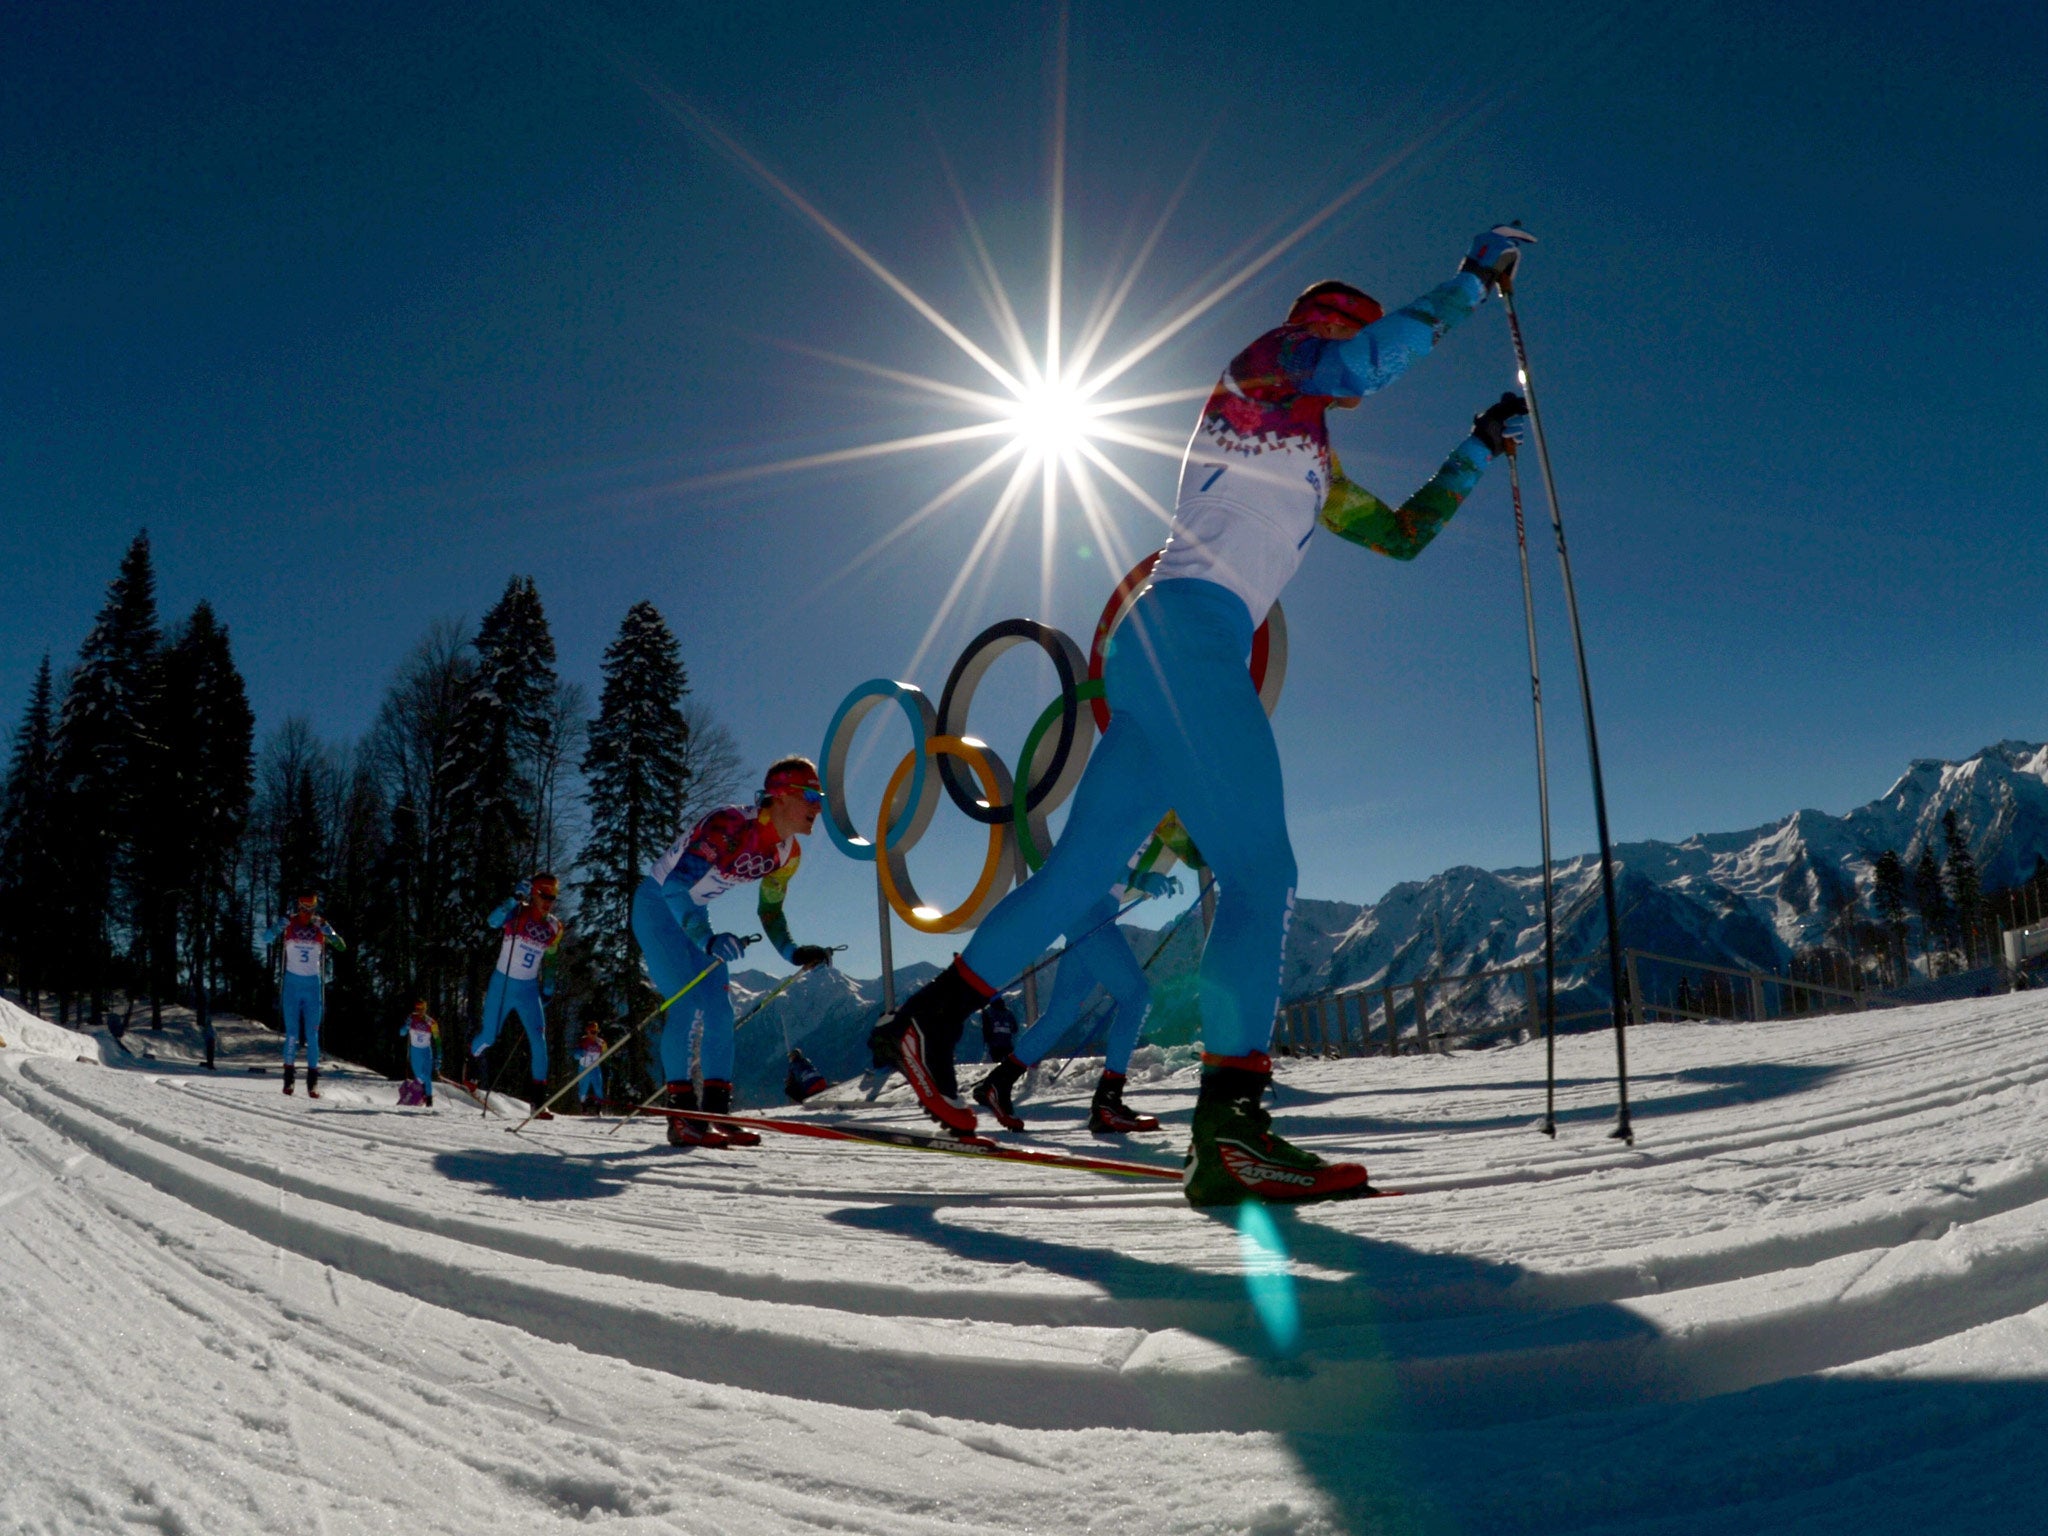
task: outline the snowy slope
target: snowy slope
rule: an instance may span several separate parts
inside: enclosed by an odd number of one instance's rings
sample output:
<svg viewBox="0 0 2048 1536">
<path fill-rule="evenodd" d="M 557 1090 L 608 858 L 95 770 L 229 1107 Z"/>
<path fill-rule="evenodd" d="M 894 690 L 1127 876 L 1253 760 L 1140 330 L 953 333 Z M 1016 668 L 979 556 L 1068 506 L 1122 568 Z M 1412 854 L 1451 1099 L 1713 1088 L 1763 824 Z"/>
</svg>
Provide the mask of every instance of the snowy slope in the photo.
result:
<svg viewBox="0 0 2048 1536">
<path fill-rule="evenodd" d="M 1540 1137 L 1542 1049 L 1282 1065 L 1282 1124 L 1321 1148 L 1360 1154 L 1404 1197 L 1276 1217 L 1268 1230 L 1189 1212 L 1173 1189 L 912 1153 L 779 1139 L 753 1152 L 672 1154 L 650 1126 L 563 1118 L 522 1135 L 446 1095 L 434 1113 L 397 1108 L 393 1083 L 337 1069 L 320 1104 L 279 1095 L 272 1036 L 230 1031 L 219 1075 L 180 1064 L 181 1037 L 130 1035 L 157 1055 L 77 1061 L 79 1037 L 0 1012 L 0 1526 L 9 1531 L 551 1531 L 591 1521 L 617 1531 L 1652 1532 L 2040 1530 L 2048 1505 L 2048 996 L 2022 995 L 1790 1024 L 1650 1027 L 1633 1036 L 1638 1146 L 1613 1143 L 1609 1045 L 1596 1036 L 1560 1042 L 1560 1138 Z M 1171 1163 L 1192 1102 L 1190 1073 L 1133 1083 L 1172 1131 L 1131 1155 Z M 1044 1144 L 1081 1145 L 1085 1071 L 1030 1102 Z M 839 1114 L 901 1115 L 845 1089 Z"/>
</svg>

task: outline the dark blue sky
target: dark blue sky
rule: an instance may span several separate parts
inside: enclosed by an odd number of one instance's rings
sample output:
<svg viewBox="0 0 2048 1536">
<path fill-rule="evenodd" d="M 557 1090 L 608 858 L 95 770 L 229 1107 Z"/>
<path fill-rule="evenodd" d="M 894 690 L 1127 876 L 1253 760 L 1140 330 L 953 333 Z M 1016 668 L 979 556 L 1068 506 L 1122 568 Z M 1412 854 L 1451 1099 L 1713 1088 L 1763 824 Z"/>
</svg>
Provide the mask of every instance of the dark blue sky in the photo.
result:
<svg viewBox="0 0 2048 1536">
<path fill-rule="evenodd" d="M 167 611 L 209 596 L 230 625 L 264 726 L 301 712 L 334 739 L 363 730 L 392 669 L 433 618 L 478 615 L 514 571 L 537 577 L 570 675 L 595 688 L 597 657 L 630 602 L 652 597 L 680 633 L 695 687 L 755 759 L 809 749 L 850 684 L 903 670 L 994 499 L 969 497 L 866 571 L 821 584 L 974 459 L 971 448 L 723 487 L 688 483 L 721 470 L 959 424 L 960 415 L 797 351 L 802 346 L 981 386 L 975 365 L 656 98 L 670 91 L 763 159 L 976 338 L 992 344 L 942 167 L 949 162 L 1033 334 L 1042 326 L 1054 22 L 1047 7 L 719 5 L 465 6 L 416 1 L 288 14 L 264 6 L 9 6 L 0 25 L 0 707 L 17 711 L 41 652 L 69 659 L 134 528 L 153 532 Z M 1872 797 L 1910 759 L 2045 733 L 2043 503 L 2044 14 L 2036 6 L 1373 6 L 1079 5 L 1072 20 L 1068 307 L 1081 312 L 1198 158 L 1188 193 L 1109 340 L 1110 353 L 1390 155 L 1400 167 L 1131 373 L 1134 391 L 1201 386 L 1310 279 L 1342 274 L 1397 303 L 1446 276 L 1475 228 L 1517 215 L 1540 235 L 1522 297 L 1576 561 L 1618 837 L 1674 837 Z M 1361 900 L 1452 863 L 1525 864 L 1535 853 L 1520 609 L 1503 479 L 1492 479 L 1414 566 L 1319 542 L 1287 596 L 1295 661 L 1277 719 L 1305 894 Z M 1396 499 L 1421 480 L 1510 376 L 1504 323 L 1489 307 L 1416 374 L 1335 429 L 1352 475 Z M 1031 612 L 1085 637 L 1114 573 L 1067 508 L 1050 610 L 1040 604 L 1036 515 L 913 677 L 935 695 L 959 643 L 990 619 Z M 1554 559 L 1538 544 L 1561 850 L 1591 841 Z M 871 896 L 822 838 L 792 898 L 798 926 L 872 951 Z M 1015 662 L 975 728 L 1010 753 L 1047 680 Z M 959 829 L 936 832 L 919 868 L 940 895 L 964 891 L 970 849 Z M 1119 450 L 1129 473 L 1170 502 L 1173 464 Z M 1151 548 L 1151 518 L 1113 497 L 1122 542 Z M 1192 406 L 1147 418 L 1182 439 Z M 863 777 L 871 804 L 892 744 Z"/>
</svg>

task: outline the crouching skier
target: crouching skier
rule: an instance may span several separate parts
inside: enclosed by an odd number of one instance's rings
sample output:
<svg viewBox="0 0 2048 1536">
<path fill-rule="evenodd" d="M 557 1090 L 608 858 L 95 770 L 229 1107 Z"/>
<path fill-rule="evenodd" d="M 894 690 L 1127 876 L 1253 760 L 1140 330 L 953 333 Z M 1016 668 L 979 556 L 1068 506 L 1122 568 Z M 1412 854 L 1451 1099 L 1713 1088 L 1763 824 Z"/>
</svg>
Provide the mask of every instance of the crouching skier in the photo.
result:
<svg viewBox="0 0 2048 1536">
<path fill-rule="evenodd" d="M 543 1105 L 547 1097 L 548 1055 L 545 1032 L 544 1000 L 553 994 L 553 961 L 566 927 L 554 914 L 560 883 L 552 873 L 539 873 L 516 887 L 513 897 L 498 907 L 487 921 L 502 933 L 500 950 L 484 1001 L 484 1028 L 471 1048 L 470 1081 L 484 1083 L 483 1056 L 496 1041 L 508 1013 L 518 1016 L 529 1041 L 534 1105 Z M 551 1112 L 538 1108 L 532 1118 L 553 1119 Z"/>
<path fill-rule="evenodd" d="M 265 945 L 282 941 L 280 1004 L 283 1027 L 283 1094 L 294 1094 L 297 1056 L 303 1041 L 307 1067 L 307 1097 L 317 1099 L 320 1055 L 319 1039 L 324 1007 L 324 989 L 329 969 L 328 948 L 344 953 L 347 945 L 318 912 L 319 896 L 311 891 L 297 897 L 293 912 L 266 930 Z"/>
<path fill-rule="evenodd" d="M 1075 923 L 1070 945 L 1059 961 L 1052 992 L 1044 1013 L 974 1089 L 971 1097 L 1009 1130 L 1022 1130 L 1024 1122 L 1011 1101 L 1015 1083 L 1057 1046 L 1077 1020 L 1094 987 L 1103 986 L 1111 999 L 1111 1019 L 1104 1060 L 1089 1114 L 1089 1131 L 1101 1137 L 1159 1130 L 1157 1117 L 1133 1112 L 1122 1099 L 1129 1062 L 1150 1004 L 1150 985 L 1116 921 L 1126 899 L 1178 895 L 1181 884 L 1175 876 L 1139 867 L 1151 840 L 1146 845 L 1134 855 L 1122 881 L 1082 913 Z M 1201 867 L 1200 854 L 1174 815 L 1169 814 L 1155 833 L 1162 843 L 1192 869 Z M 1008 1008 L 998 994 L 983 1015 Z"/>
<path fill-rule="evenodd" d="M 1318 282 L 1299 295 L 1282 324 L 1254 340 L 1225 366 L 1187 446 L 1171 533 L 1147 585 L 1106 647 L 1103 686 L 1112 717 L 1075 790 L 1064 834 L 1037 873 L 1002 900 L 953 964 L 907 1000 L 877 1033 L 874 1048 L 897 1064 L 928 1114 L 956 1131 L 972 1129 L 975 1111 L 958 1101 L 953 1054 L 966 1019 L 1101 896 L 1137 839 L 1171 807 L 1199 841 L 1215 876 L 1220 900 L 1199 968 L 1204 1071 L 1184 1168 L 1186 1198 L 1198 1207 L 1261 1199 L 1289 1203 L 1355 1197 L 1370 1188 L 1363 1165 L 1328 1161 L 1275 1135 L 1263 1104 L 1284 942 L 1296 884 L 1276 741 L 1245 665 L 1256 629 L 1296 571 L 1318 526 L 1395 558 L 1412 559 L 1453 514 L 1520 413 L 1492 411 L 1422 488 L 1397 508 L 1353 487 L 1338 496 L 1326 416 L 1390 385 L 1516 270 L 1527 232 L 1503 225 L 1479 234 L 1455 276 L 1392 314 L 1348 282 Z"/>
<path fill-rule="evenodd" d="M 421 999 L 415 1001 L 408 1016 L 399 1027 L 398 1033 L 408 1046 L 409 1062 L 420 1096 L 420 1102 L 427 1108 L 433 1108 L 433 1085 L 440 1066 L 441 1034 L 438 1022 L 429 1015 L 427 1000 Z"/>
<path fill-rule="evenodd" d="M 744 943 L 736 934 L 712 932 L 707 904 L 739 884 L 759 881 L 758 913 L 762 930 L 785 961 L 807 970 L 830 962 L 831 950 L 793 943 L 783 911 L 787 887 L 801 860 L 798 835 L 811 833 L 824 798 L 816 766 L 807 758 L 791 755 L 771 764 L 753 807 L 734 805 L 717 809 L 683 834 L 650 868 L 633 898 L 632 927 L 654 987 L 664 999 L 691 988 L 671 1009 L 662 1029 L 660 1048 L 670 1110 L 693 1111 L 699 1108 L 691 1070 L 692 1044 L 697 1043 L 704 1083 L 704 1111 L 730 1114 L 734 1052 L 734 1019 L 727 967 L 744 953 Z M 759 1144 L 752 1132 L 668 1116 L 670 1145 L 716 1147 Z"/>
</svg>

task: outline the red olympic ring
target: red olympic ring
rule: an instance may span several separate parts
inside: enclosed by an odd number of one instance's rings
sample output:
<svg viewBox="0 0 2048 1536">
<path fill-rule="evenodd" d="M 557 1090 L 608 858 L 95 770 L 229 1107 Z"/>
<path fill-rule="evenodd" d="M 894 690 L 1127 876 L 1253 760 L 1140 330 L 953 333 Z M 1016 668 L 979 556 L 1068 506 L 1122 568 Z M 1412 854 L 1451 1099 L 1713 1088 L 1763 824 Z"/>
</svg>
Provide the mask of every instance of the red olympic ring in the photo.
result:
<svg viewBox="0 0 2048 1536">
<path fill-rule="evenodd" d="M 1277 600 L 1254 634 L 1249 659 L 1250 676 L 1268 715 L 1272 714 L 1285 673 L 1287 656 L 1285 616 Z M 1162 554 L 1163 549 L 1144 556 L 1117 584 L 1104 608 L 1093 633 L 1088 659 L 1088 679 L 1099 683 L 1102 678 L 1106 643 L 1127 615 Z M 1098 731 L 1107 731 L 1111 714 L 1105 695 L 1099 695 L 1090 702 Z M 1277 649 L 1279 666 L 1269 697 L 1268 674 Z M 1277 648 L 1275 644 L 1275 620 L 1278 624 Z"/>
</svg>

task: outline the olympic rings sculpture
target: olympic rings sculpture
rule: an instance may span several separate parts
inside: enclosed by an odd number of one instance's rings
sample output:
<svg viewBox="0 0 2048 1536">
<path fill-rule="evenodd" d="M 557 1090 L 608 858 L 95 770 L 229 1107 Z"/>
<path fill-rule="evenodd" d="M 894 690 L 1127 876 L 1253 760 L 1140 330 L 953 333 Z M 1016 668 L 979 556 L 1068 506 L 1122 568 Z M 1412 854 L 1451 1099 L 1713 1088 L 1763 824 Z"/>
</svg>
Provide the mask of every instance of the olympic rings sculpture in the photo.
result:
<svg viewBox="0 0 2048 1536">
<path fill-rule="evenodd" d="M 1011 888 L 1040 866 L 1053 844 L 1047 820 L 1077 786 L 1098 732 L 1107 730 L 1112 716 L 1101 675 L 1109 640 L 1142 592 L 1160 553 L 1155 551 L 1124 575 L 1104 608 L 1085 657 L 1074 640 L 1055 627 L 1021 617 L 993 624 L 968 643 L 948 675 L 937 710 L 915 684 L 874 678 L 851 689 L 828 725 L 820 758 L 825 791 L 824 828 L 838 849 L 857 860 L 877 862 L 879 887 L 890 908 L 916 931 L 937 934 L 976 927 Z M 1035 720 L 1019 755 L 1021 785 L 998 753 L 966 731 L 971 702 L 988 669 L 1007 651 L 1033 644 L 1051 660 L 1059 680 L 1059 694 Z M 950 912 L 928 904 L 915 888 L 906 857 L 929 828 L 941 790 L 965 815 L 989 828 L 987 854 L 970 895 Z M 884 788 L 871 838 L 859 832 L 846 798 L 846 776 L 851 745 L 861 724 L 893 701 L 909 728 L 911 743 Z M 1270 717 L 1284 686 L 1288 652 L 1285 614 L 1277 601 L 1255 635 L 1248 666 L 1263 707 Z M 1151 868 L 1165 868 L 1174 857 L 1154 841 Z"/>
</svg>

